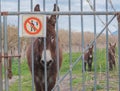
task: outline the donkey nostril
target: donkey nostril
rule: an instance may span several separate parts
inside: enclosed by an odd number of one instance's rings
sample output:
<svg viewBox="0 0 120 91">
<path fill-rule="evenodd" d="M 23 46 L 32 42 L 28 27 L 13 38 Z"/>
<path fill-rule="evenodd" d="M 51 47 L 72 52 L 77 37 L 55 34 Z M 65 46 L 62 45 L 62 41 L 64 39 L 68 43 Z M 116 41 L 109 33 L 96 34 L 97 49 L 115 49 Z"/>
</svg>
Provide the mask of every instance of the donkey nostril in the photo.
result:
<svg viewBox="0 0 120 91">
<path fill-rule="evenodd" d="M 53 61 L 51 60 L 48 62 L 51 63 Z"/>
<path fill-rule="evenodd" d="M 41 60 L 41 63 L 44 64 L 44 60 Z"/>
<path fill-rule="evenodd" d="M 47 66 L 49 66 L 52 62 L 52 61 L 51 59 L 48 63 L 47 61 Z"/>
</svg>

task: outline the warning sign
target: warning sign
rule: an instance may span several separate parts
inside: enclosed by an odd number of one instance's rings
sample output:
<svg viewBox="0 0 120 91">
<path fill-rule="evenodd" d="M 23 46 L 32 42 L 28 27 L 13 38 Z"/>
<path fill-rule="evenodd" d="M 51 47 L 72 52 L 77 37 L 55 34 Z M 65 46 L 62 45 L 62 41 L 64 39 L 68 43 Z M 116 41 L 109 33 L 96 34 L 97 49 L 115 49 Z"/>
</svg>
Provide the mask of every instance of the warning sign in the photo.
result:
<svg viewBox="0 0 120 91">
<path fill-rule="evenodd" d="M 46 29 L 45 28 L 46 26 L 45 22 L 46 24 L 45 16 L 41 15 L 23 15 L 22 18 L 22 36 L 29 37 L 45 37 L 46 33 Z"/>
</svg>

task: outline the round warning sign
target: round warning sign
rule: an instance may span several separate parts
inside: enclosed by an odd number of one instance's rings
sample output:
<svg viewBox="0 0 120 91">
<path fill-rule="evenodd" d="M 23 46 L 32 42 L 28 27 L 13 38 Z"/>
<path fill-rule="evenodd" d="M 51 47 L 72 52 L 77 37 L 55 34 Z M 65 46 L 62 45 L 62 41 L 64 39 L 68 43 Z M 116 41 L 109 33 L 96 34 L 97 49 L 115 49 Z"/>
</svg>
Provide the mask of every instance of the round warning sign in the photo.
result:
<svg viewBox="0 0 120 91">
<path fill-rule="evenodd" d="M 41 32 L 43 25 L 42 27 L 42 23 L 41 20 L 36 17 L 30 17 L 26 19 L 24 23 L 24 28 L 27 34 L 33 35 L 37 34 Z"/>
</svg>

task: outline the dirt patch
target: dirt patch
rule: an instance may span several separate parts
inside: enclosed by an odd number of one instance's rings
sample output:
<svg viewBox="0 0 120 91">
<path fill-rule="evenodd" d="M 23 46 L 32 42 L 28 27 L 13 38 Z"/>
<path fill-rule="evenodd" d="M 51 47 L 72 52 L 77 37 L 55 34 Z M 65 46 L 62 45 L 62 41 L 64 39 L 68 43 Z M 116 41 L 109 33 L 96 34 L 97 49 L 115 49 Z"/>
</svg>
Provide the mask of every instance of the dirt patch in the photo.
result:
<svg viewBox="0 0 120 91">
<path fill-rule="evenodd" d="M 13 76 L 12 79 L 9 80 L 9 86 L 10 86 L 17 81 L 18 77 L 19 76 Z M 5 90 L 5 80 L 3 80 L 3 90 Z"/>
<path fill-rule="evenodd" d="M 70 76 L 69 75 L 65 77 L 64 80 L 60 83 L 59 88 L 60 86 L 60 91 L 70 91 Z M 72 90 L 75 91 L 76 91 L 74 86 L 73 88 L 72 86 Z M 74 77 L 76 76 L 72 76 L 72 79 L 76 78 Z M 56 87 L 55 91 L 58 91 Z M 60 79 L 61 79 L 61 78 L 60 77 Z"/>
</svg>

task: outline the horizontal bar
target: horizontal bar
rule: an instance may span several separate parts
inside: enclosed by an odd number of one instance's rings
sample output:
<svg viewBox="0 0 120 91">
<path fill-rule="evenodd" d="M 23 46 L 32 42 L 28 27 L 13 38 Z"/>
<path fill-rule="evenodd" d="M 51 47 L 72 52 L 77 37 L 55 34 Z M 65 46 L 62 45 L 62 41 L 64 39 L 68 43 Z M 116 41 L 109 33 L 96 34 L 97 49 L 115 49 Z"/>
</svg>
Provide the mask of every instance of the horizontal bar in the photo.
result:
<svg viewBox="0 0 120 91">
<path fill-rule="evenodd" d="M 0 56 L 0 58 L 4 58 L 15 57 L 21 57 L 21 55 L 5 55 L 3 56 L 4 55 Z"/>
<path fill-rule="evenodd" d="M 54 12 L 42 11 L 40 12 L 0 12 L 1 16 L 8 15 L 14 15 L 27 14 L 36 14 L 49 15 L 115 15 L 115 14 L 120 12 L 120 11 L 116 12 L 111 11 L 113 12 L 97 12 L 99 11 L 95 12 L 83 12 L 77 11 L 79 12 L 75 11 L 66 11 L 68 12 L 65 11 L 61 12 L 63 11 L 57 12 L 58 11 Z"/>
</svg>

